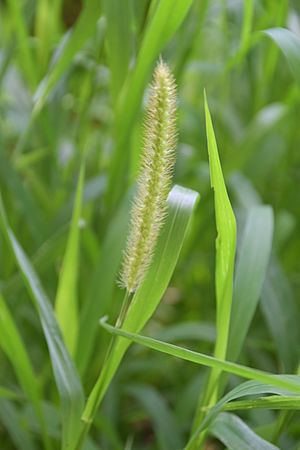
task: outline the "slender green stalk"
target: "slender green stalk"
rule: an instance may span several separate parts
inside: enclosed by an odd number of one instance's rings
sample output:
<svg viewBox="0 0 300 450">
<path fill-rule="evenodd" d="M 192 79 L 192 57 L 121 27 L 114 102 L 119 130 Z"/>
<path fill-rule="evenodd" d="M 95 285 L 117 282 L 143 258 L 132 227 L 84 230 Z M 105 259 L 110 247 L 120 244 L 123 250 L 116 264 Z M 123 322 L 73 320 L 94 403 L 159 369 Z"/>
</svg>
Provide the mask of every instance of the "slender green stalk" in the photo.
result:
<svg viewBox="0 0 300 450">
<path fill-rule="evenodd" d="M 107 375 L 110 369 L 114 349 L 116 342 L 116 336 L 113 336 L 110 342 L 105 359 L 104 358 L 103 368 L 97 381 L 90 394 L 83 412 L 79 436 L 76 446 L 76 450 L 80 450 L 84 442 L 99 406 L 106 392 L 109 382 L 107 378 Z M 131 297 L 130 293 L 126 291 L 122 304 L 120 312 L 116 322 L 116 327 L 121 328 L 126 315 L 127 310 L 130 303 Z"/>
</svg>

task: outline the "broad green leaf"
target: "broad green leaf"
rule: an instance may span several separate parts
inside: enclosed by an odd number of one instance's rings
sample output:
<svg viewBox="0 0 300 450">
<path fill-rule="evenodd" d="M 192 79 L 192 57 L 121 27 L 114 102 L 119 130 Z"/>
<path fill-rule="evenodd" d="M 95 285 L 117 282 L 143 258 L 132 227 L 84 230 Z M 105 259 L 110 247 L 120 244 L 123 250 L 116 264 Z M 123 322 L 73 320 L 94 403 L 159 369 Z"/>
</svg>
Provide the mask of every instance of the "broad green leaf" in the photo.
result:
<svg viewBox="0 0 300 450">
<path fill-rule="evenodd" d="M 95 31 L 97 22 L 100 16 L 101 6 L 99 0 L 87 0 L 84 5 L 82 12 L 77 20 L 73 30 L 68 35 L 66 40 L 64 36 L 63 47 L 58 57 L 50 68 L 46 76 L 39 85 L 34 97 L 35 104 L 34 109 L 34 114 L 36 114 L 43 106 L 48 96 L 65 71 L 69 66 L 74 56 L 81 48 L 88 39 L 92 36 Z"/>
<path fill-rule="evenodd" d="M 17 450 L 37 450 L 37 449 L 32 440 L 32 435 L 28 431 L 22 422 L 22 416 L 13 403 L 7 400 L 0 399 L 0 420 L 4 427 L 7 431 L 16 449 Z"/>
<path fill-rule="evenodd" d="M 257 449 L 262 450 L 280 450 L 278 447 L 268 442 L 260 437 L 253 431 L 236 415 L 228 413 L 221 413 L 210 426 L 209 431 L 212 435 L 219 439 L 229 450 L 255 450 Z"/>
<path fill-rule="evenodd" d="M 181 347 L 144 336 L 108 325 L 103 318 L 100 323 L 106 330 L 115 335 L 120 336 L 154 350 L 191 362 L 213 368 L 248 379 L 255 380 L 263 383 L 267 383 L 272 386 L 298 393 L 300 392 L 300 376 L 286 375 L 276 375 L 256 369 L 220 359 Z"/>
<path fill-rule="evenodd" d="M 126 174 L 125 169 L 128 158 L 128 143 L 132 131 L 132 127 L 135 118 L 140 108 L 143 94 L 151 68 L 166 44 L 178 28 L 184 19 L 192 3 L 192 0 L 161 0 L 157 5 L 153 15 L 148 24 L 140 47 L 135 68 L 129 75 L 121 91 L 116 120 L 117 142 L 116 147 L 111 166 L 112 168 L 110 175 L 107 198 L 113 203 L 117 200 L 123 187 L 119 180 L 123 180 Z"/>
<path fill-rule="evenodd" d="M 76 193 L 74 202 L 74 206 L 68 239 L 59 280 L 55 303 L 55 310 L 57 318 L 59 324 L 68 350 L 73 355 L 76 348 L 78 330 L 78 326 L 77 283 L 79 263 L 80 229 L 80 221 L 82 205 L 82 198 L 84 182 L 84 165 L 82 165 L 80 171 Z"/>
<path fill-rule="evenodd" d="M 0 296 L 0 345 L 10 361 L 13 367 L 17 377 L 24 392 L 28 399 L 32 404 L 40 426 L 45 446 L 48 447 L 48 442 L 45 419 L 42 412 L 41 401 L 41 397 L 42 393 L 40 388 L 25 346 L 20 335 L 17 327 L 10 312 L 5 303 L 1 295 Z"/>
<path fill-rule="evenodd" d="M 152 316 L 160 301 L 168 285 L 176 265 L 186 232 L 191 220 L 193 210 L 197 202 L 198 196 L 196 192 L 183 188 L 179 186 L 175 186 L 171 191 L 168 198 L 168 215 L 157 244 L 155 254 L 150 268 L 144 280 L 132 299 L 122 326 L 122 329 L 136 332 L 140 331 Z M 82 419 L 87 423 L 91 420 L 107 389 L 111 380 L 115 373 L 130 343 L 121 339 L 117 339 L 109 358 L 105 365 L 95 386 L 90 395 Z"/>
<path fill-rule="evenodd" d="M 251 208 L 247 216 L 242 238 L 238 250 L 238 257 L 234 285 L 233 301 L 231 314 L 230 329 L 228 348 L 228 358 L 233 360 L 237 359 L 241 350 L 258 303 L 266 273 L 271 251 L 273 228 L 273 216 L 271 208 L 267 206 L 256 206 Z"/>
<path fill-rule="evenodd" d="M 81 384 L 73 363 L 67 350 L 63 342 L 60 330 L 56 321 L 51 304 L 28 258 L 16 238 L 8 223 L 2 200 L 0 198 L 0 226 L 5 237 L 14 255 L 25 282 L 29 294 L 37 310 L 48 346 L 52 365 L 56 383 L 60 396 L 62 410 L 63 430 L 63 440 L 62 449 L 65 450 L 72 448 L 72 442 L 75 438 L 79 419 L 82 409 L 84 397 Z"/>
<path fill-rule="evenodd" d="M 177 422 L 166 402 L 158 392 L 153 388 L 146 385 L 134 384 L 126 387 L 126 393 L 133 397 L 145 408 L 149 415 L 154 428 L 160 450 L 171 450 L 178 449 L 183 447 L 183 439 Z"/>
<path fill-rule="evenodd" d="M 271 38 L 280 49 L 283 53 L 287 60 L 288 64 L 297 84 L 300 88 L 300 38 L 294 33 L 284 28 L 274 28 L 263 31 L 265 34 Z"/>
</svg>

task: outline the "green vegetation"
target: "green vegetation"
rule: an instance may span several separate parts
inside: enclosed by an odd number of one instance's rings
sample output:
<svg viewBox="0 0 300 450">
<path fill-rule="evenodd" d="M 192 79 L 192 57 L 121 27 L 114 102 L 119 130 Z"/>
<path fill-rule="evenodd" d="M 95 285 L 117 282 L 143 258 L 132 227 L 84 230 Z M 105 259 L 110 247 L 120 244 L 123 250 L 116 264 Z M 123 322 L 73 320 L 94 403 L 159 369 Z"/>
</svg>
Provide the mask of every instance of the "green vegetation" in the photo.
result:
<svg viewBox="0 0 300 450">
<path fill-rule="evenodd" d="M 0 5 L 0 254 L 0 448 L 4 450 L 192 450 L 211 449 L 248 450 L 300 449 L 300 282 L 299 263 L 300 241 L 300 155 L 300 9 L 298 0 L 1 0 Z M 165 218 L 159 221 L 159 234 L 154 250 L 144 243 L 150 257 L 136 282 L 130 284 L 130 293 L 120 287 L 120 271 L 130 228 L 130 213 L 137 177 L 141 188 L 144 108 L 153 93 L 148 89 L 156 64 L 162 56 L 176 79 L 179 129 L 175 171 L 167 203 L 163 206 L 171 178 L 167 178 L 159 206 Z M 174 103 L 170 121 L 164 107 L 169 87 L 174 95 L 172 76 L 153 103 L 160 106 L 159 127 L 151 146 L 164 145 L 168 135 L 175 142 Z M 161 183 L 156 170 L 146 174 Z M 158 190 L 149 182 L 152 194 Z M 156 117 L 152 110 L 149 119 Z"/>
</svg>

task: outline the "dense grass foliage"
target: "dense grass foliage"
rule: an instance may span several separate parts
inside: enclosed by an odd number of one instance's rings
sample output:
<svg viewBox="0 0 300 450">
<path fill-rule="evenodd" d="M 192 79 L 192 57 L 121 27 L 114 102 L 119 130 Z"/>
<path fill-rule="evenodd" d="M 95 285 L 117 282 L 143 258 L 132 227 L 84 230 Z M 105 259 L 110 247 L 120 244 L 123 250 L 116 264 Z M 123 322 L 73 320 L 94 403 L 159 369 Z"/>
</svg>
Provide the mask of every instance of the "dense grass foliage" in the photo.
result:
<svg viewBox="0 0 300 450">
<path fill-rule="evenodd" d="M 300 273 L 299 268 L 300 220 L 300 9 L 298 0 L 0 0 L 0 415 L 0 450 L 122 450 L 273 449 L 296 450 L 300 448 L 300 304 Z M 162 226 L 148 272 L 129 300 L 120 284 L 120 271 L 130 223 L 130 211 L 141 160 L 143 124 L 153 70 L 161 56 L 176 79 L 178 103 L 178 138 L 175 173 Z"/>
</svg>

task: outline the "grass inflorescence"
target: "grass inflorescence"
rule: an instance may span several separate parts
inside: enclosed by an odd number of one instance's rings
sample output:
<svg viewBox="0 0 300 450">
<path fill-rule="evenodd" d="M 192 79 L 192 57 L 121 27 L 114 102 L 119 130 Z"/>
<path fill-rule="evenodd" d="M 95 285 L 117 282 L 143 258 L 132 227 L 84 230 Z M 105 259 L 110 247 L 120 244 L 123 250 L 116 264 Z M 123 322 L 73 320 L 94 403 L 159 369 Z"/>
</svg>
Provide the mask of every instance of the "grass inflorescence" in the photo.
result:
<svg viewBox="0 0 300 450">
<path fill-rule="evenodd" d="M 130 232 L 126 248 L 121 275 L 122 284 L 130 293 L 135 291 L 141 282 L 151 262 L 159 233 L 166 215 L 167 199 L 170 190 L 175 160 L 175 151 L 177 134 L 176 125 L 176 89 L 174 79 L 167 65 L 161 60 L 157 65 L 154 72 L 153 81 L 148 93 L 148 100 L 146 116 L 144 127 L 144 137 L 140 169 L 137 184 L 137 191 L 131 212 Z"/>
</svg>

